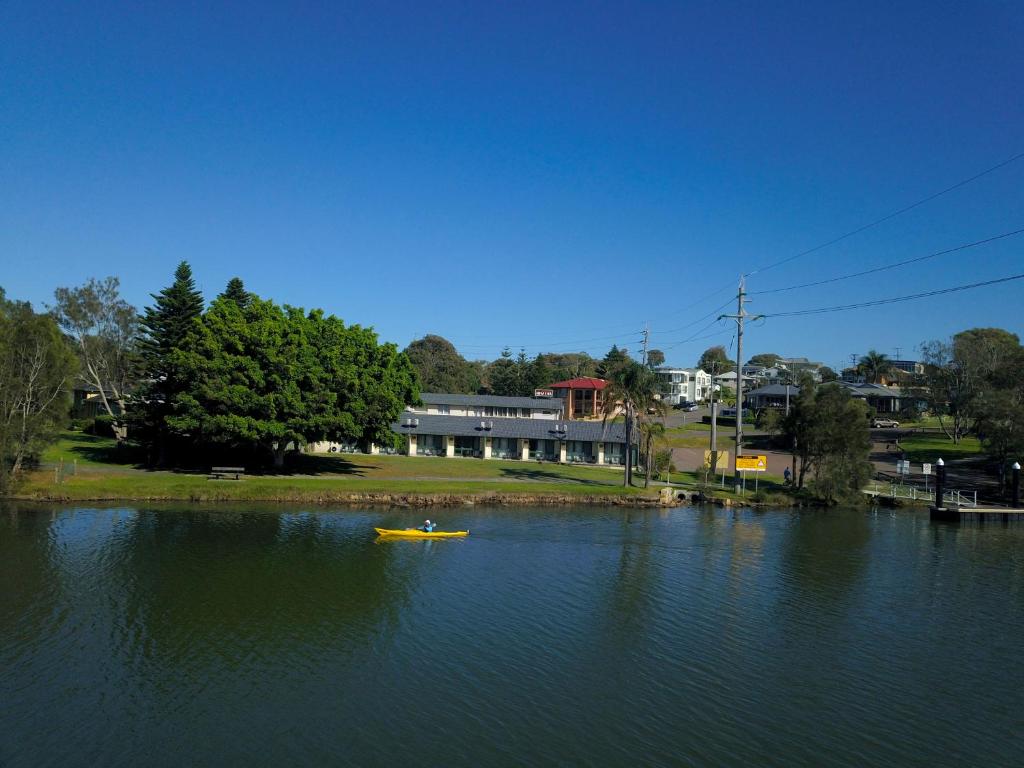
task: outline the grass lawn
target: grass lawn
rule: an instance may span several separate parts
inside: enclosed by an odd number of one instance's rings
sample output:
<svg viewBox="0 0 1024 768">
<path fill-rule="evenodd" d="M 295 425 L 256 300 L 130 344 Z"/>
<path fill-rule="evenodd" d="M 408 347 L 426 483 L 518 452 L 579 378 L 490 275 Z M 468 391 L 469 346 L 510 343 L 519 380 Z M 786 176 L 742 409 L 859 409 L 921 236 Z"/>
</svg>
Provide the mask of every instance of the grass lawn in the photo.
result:
<svg viewBox="0 0 1024 768">
<path fill-rule="evenodd" d="M 349 454 L 302 455 L 288 465 L 288 474 L 250 475 L 239 481 L 210 481 L 204 473 L 152 471 L 133 465 L 129 454 L 119 455 L 113 440 L 68 432 L 43 455 L 44 467 L 31 475 L 19 491 L 20 496 L 39 498 L 88 499 L 276 500 L 327 501 L 356 494 L 471 494 L 499 493 L 541 495 L 641 495 L 644 489 L 622 487 L 622 470 L 610 467 L 574 466 L 535 462 Z M 54 467 L 63 460 L 64 472 L 55 474 Z M 77 471 L 72 472 L 72 459 L 77 459 Z"/>
<path fill-rule="evenodd" d="M 71 464 L 76 460 L 79 466 L 92 467 L 120 465 L 132 465 L 137 461 L 137 457 L 131 448 L 119 452 L 116 447 L 116 442 L 113 438 L 99 437 L 79 432 L 66 431 L 62 433 L 59 439 L 45 450 L 41 458 L 43 464 L 58 464 L 62 461 L 66 464 Z"/>
<path fill-rule="evenodd" d="M 963 438 L 959 444 L 955 444 L 942 433 L 916 433 L 900 440 L 900 445 L 905 453 L 906 458 L 913 462 L 921 463 L 926 462 L 932 463 L 940 457 L 946 460 L 971 457 L 980 454 L 982 449 L 979 440 L 975 437 L 971 436 Z"/>
<path fill-rule="evenodd" d="M 709 449 L 710 425 L 698 423 L 692 423 L 666 430 L 664 437 L 659 439 L 658 443 L 666 447 L 681 448 Z M 716 444 L 719 450 L 729 450 L 734 442 L 730 430 L 719 427 Z"/>
</svg>

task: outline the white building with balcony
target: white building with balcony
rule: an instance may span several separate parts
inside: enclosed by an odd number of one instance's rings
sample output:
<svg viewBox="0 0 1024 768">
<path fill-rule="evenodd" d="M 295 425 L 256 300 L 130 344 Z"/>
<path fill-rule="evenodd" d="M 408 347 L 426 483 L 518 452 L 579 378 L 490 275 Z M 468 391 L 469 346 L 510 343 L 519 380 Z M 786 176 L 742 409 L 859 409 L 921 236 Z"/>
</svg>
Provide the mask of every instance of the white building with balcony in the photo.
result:
<svg viewBox="0 0 1024 768">
<path fill-rule="evenodd" d="M 695 402 L 703 400 L 710 396 L 712 381 L 711 375 L 699 368 L 676 368 L 662 367 L 656 369 L 663 401 L 671 405 L 677 404 L 681 402 Z"/>
</svg>

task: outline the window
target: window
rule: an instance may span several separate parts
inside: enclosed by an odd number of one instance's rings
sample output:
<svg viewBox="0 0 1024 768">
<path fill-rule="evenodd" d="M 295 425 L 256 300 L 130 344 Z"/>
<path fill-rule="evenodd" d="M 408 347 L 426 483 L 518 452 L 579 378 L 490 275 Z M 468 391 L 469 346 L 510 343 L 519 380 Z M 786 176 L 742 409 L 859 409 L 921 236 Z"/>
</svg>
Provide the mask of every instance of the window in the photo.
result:
<svg viewBox="0 0 1024 768">
<path fill-rule="evenodd" d="M 450 405 L 437 405 L 437 413 L 441 415 L 446 415 L 450 414 Z"/>
</svg>

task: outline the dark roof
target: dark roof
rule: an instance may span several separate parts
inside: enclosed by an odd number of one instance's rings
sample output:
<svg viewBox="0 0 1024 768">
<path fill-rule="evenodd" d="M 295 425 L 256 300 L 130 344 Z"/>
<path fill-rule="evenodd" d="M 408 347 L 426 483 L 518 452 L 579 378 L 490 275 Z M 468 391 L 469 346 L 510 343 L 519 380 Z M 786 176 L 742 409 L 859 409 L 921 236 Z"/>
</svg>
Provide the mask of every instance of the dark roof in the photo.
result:
<svg viewBox="0 0 1024 768">
<path fill-rule="evenodd" d="M 901 393 L 889 387 L 883 385 L 871 383 L 855 384 L 848 382 L 838 382 L 844 387 L 851 391 L 852 396 L 868 397 L 871 396 L 885 398 L 897 398 L 901 397 Z"/>
<path fill-rule="evenodd" d="M 406 411 L 401 416 L 399 420 L 391 425 L 392 431 L 402 434 L 414 433 L 465 436 L 483 436 L 526 439 L 558 439 L 625 443 L 625 428 L 623 423 L 604 423 L 597 421 L 585 421 L 515 418 L 486 418 L 439 415 L 424 415 Z M 401 426 L 406 419 L 418 419 L 418 427 Z M 555 430 L 558 425 L 563 425 L 567 428 L 564 434 Z M 481 429 L 481 422 L 494 426 L 489 429 Z"/>
<path fill-rule="evenodd" d="M 580 377 L 551 384 L 548 388 L 581 389 L 595 389 L 599 390 L 603 389 L 607 386 L 607 382 L 603 379 L 591 377 Z"/>
<path fill-rule="evenodd" d="M 561 399 L 549 398 L 512 397 L 492 395 L 478 395 L 435 393 L 421 393 L 421 399 L 424 403 L 446 405 L 468 405 L 491 406 L 525 408 L 541 408 L 551 410 L 560 410 L 563 406 Z"/>
<path fill-rule="evenodd" d="M 773 384 L 761 387 L 744 393 L 745 396 L 785 396 L 787 391 L 787 385 Z M 798 395 L 800 390 L 798 386 L 790 385 L 788 390 L 791 397 Z"/>
</svg>

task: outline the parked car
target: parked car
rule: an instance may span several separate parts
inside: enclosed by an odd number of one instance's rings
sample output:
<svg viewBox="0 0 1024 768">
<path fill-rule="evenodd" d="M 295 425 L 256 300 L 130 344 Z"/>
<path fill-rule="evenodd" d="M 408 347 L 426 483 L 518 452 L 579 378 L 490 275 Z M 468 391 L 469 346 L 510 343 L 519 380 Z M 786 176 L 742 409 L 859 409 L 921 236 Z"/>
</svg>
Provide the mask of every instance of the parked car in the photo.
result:
<svg viewBox="0 0 1024 768">
<path fill-rule="evenodd" d="M 890 419 L 878 418 L 874 418 L 871 423 L 872 428 L 897 428 L 901 425 L 898 421 Z"/>
<path fill-rule="evenodd" d="M 690 412 L 698 410 L 698 403 L 691 401 L 680 401 L 673 406 L 674 409 Z"/>
</svg>

